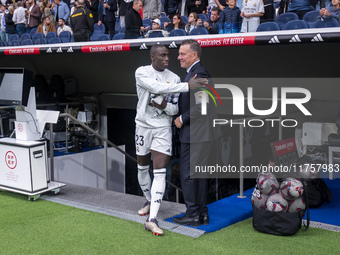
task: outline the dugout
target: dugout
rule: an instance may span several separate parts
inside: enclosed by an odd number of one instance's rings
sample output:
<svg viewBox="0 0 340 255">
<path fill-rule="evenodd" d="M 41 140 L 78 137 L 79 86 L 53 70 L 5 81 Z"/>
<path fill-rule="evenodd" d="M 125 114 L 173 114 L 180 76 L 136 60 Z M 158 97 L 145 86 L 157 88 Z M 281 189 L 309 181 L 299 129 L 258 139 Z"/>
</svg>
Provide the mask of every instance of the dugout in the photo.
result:
<svg viewBox="0 0 340 255">
<path fill-rule="evenodd" d="M 48 80 L 55 74 L 60 75 L 64 80 L 71 79 L 76 81 L 76 94 L 96 96 L 99 102 L 100 134 L 117 144 L 131 144 L 125 149 L 133 154 L 133 140 L 135 108 L 137 102 L 134 79 L 134 72 L 139 66 L 150 64 L 149 49 L 155 43 L 165 44 L 170 50 L 170 62 L 169 69 L 184 77 L 184 70 L 180 68 L 177 58 L 180 44 L 184 37 L 170 37 L 129 40 L 124 40 L 78 43 L 56 44 L 10 47 L 0 47 L 0 67 L 23 67 L 43 76 Z M 338 65 L 338 50 L 340 39 L 340 28 L 323 28 L 321 29 L 311 29 L 224 35 L 211 35 L 191 36 L 190 38 L 198 40 L 203 48 L 203 52 L 201 60 L 214 78 L 311 78 L 311 82 L 308 86 L 312 94 L 309 106 L 314 110 L 312 116 L 301 117 L 297 111 L 291 111 L 290 115 L 297 118 L 302 123 L 306 121 L 333 122 L 340 108 L 340 88 L 334 79 L 330 85 L 326 78 L 339 78 Z M 280 83 L 278 87 L 286 85 Z"/>
</svg>

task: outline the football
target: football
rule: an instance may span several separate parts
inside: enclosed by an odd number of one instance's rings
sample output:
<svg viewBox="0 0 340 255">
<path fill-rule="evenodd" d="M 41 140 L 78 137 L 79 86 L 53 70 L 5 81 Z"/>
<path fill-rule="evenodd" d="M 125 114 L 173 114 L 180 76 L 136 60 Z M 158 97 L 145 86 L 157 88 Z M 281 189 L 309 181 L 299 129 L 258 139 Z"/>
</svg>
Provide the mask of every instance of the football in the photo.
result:
<svg viewBox="0 0 340 255">
<path fill-rule="evenodd" d="M 305 210 L 306 206 L 304 201 L 302 197 L 298 198 L 295 198 L 297 199 L 290 201 L 288 209 L 288 212 L 299 212 Z"/>
<path fill-rule="evenodd" d="M 285 199 L 292 200 L 296 198 L 301 197 L 303 193 L 303 185 L 300 180 L 294 178 L 288 177 L 290 178 L 287 178 L 281 183 L 280 188 L 281 193 L 284 197 Z"/>
<path fill-rule="evenodd" d="M 279 184 L 277 180 L 273 174 L 269 173 L 267 174 L 260 174 L 257 179 L 257 184 L 259 189 L 263 194 L 267 195 L 271 195 L 279 192 Z"/>
<path fill-rule="evenodd" d="M 262 193 L 259 189 L 255 188 L 252 194 L 251 201 L 252 205 L 256 207 L 261 209 L 265 209 L 266 205 L 266 202 L 268 198 L 268 196 Z"/>
<path fill-rule="evenodd" d="M 288 202 L 281 194 L 277 193 L 278 194 L 274 194 L 268 197 L 266 204 L 266 208 L 268 211 L 277 212 L 286 212 L 288 208 Z"/>
</svg>

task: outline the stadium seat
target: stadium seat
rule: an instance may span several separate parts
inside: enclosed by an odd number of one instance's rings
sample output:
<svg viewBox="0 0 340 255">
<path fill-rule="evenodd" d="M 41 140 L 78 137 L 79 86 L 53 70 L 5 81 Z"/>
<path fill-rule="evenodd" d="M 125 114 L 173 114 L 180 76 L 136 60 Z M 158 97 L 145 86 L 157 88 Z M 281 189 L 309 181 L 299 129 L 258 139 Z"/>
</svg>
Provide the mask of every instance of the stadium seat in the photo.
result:
<svg viewBox="0 0 340 255">
<path fill-rule="evenodd" d="M 304 15 L 302 20 L 303 20 L 308 23 L 309 27 L 314 27 L 314 23 L 315 23 L 318 17 L 320 17 L 319 12 L 320 11 L 312 11 L 308 12 Z"/>
<path fill-rule="evenodd" d="M 206 28 L 202 27 L 197 27 L 199 28 L 194 28 L 190 33 L 189 35 L 198 35 L 205 34 L 209 34 L 208 30 Z"/>
<path fill-rule="evenodd" d="M 186 16 L 181 16 L 184 23 L 187 24 L 188 22 L 188 17 Z"/>
<path fill-rule="evenodd" d="M 107 34 L 103 34 L 99 36 L 98 37 L 97 41 L 104 41 L 111 40 L 110 36 Z"/>
<path fill-rule="evenodd" d="M 15 41 L 19 41 L 19 36 L 16 34 L 10 34 L 9 37 L 8 42 Z"/>
<path fill-rule="evenodd" d="M 37 28 L 32 28 L 30 32 L 31 37 L 31 39 L 36 32 L 37 30 Z"/>
<path fill-rule="evenodd" d="M 94 34 L 90 37 L 90 41 L 98 41 L 98 39 L 100 35 L 96 34 Z"/>
<path fill-rule="evenodd" d="M 21 45 L 33 45 L 34 44 L 32 40 L 30 39 L 26 39 L 21 41 Z"/>
<path fill-rule="evenodd" d="M 335 27 L 339 27 L 339 21 L 332 17 L 328 17 L 330 18 L 325 18 L 322 20 L 320 19 L 315 22 L 315 26 L 313 27 L 318 28 Z"/>
<path fill-rule="evenodd" d="M 152 25 L 152 21 L 149 19 L 144 19 L 143 22 L 143 26 L 145 27 L 149 26 L 151 30 Z"/>
<path fill-rule="evenodd" d="M 55 44 L 62 43 L 61 39 L 58 37 L 54 37 L 52 38 L 47 40 L 48 44 Z"/>
<path fill-rule="evenodd" d="M 114 36 L 112 39 L 113 40 L 125 39 L 125 34 L 123 33 L 119 33 L 115 35 Z"/>
<path fill-rule="evenodd" d="M 47 40 L 44 38 L 40 38 L 36 39 L 33 39 L 33 41 L 34 45 L 41 44 L 47 44 Z"/>
<path fill-rule="evenodd" d="M 203 21 L 207 21 L 208 19 L 207 15 L 202 13 L 199 13 L 198 15 L 201 20 Z"/>
<path fill-rule="evenodd" d="M 287 22 L 285 26 L 285 30 L 292 30 L 301 29 L 305 29 L 309 28 L 308 24 L 303 20 L 294 20 Z"/>
<path fill-rule="evenodd" d="M 57 36 L 56 32 L 48 32 L 45 37 L 47 41 L 48 41 L 53 38 L 56 37 L 57 37 Z"/>
<path fill-rule="evenodd" d="M 158 19 L 162 22 L 160 23 L 168 22 L 168 23 L 172 21 L 167 17 L 165 16 L 166 17 L 161 17 Z"/>
<path fill-rule="evenodd" d="M 292 20 L 298 20 L 299 18 L 297 14 L 289 12 L 285 13 L 284 13 L 280 15 L 279 15 L 276 21 L 279 25 L 281 29 L 282 30 L 286 29 L 285 28 L 286 23 Z"/>
<path fill-rule="evenodd" d="M 280 26 L 275 22 L 264 22 L 266 23 L 262 23 L 258 26 L 257 31 L 257 32 L 266 31 L 275 31 L 280 30 Z"/>
<path fill-rule="evenodd" d="M 92 35 L 100 35 L 105 33 L 105 25 L 102 23 L 99 27 L 97 22 L 96 24 L 95 22 L 94 27 L 94 31 Z"/>
<path fill-rule="evenodd" d="M 185 30 L 181 29 L 174 29 L 170 32 L 169 36 L 186 36 L 186 34 Z"/>
<path fill-rule="evenodd" d="M 32 36 L 32 40 L 35 41 L 37 39 L 39 39 L 44 38 L 44 34 L 42 33 L 37 33 Z"/>
<path fill-rule="evenodd" d="M 162 37 L 164 37 L 162 33 L 162 31 L 154 31 L 150 30 L 153 31 L 149 34 L 149 38 Z"/>
<path fill-rule="evenodd" d="M 0 46 L 3 47 L 8 45 L 6 41 L 0 41 Z"/>
<path fill-rule="evenodd" d="M 19 40 L 13 40 L 8 42 L 8 46 L 20 46 L 20 44 Z"/>
<path fill-rule="evenodd" d="M 68 31 L 63 31 L 59 34 L 58 38 L 59 37 L 63 44 L 64 43 L 70 42 L 71 38 L 71 33 Z"/>
<path fill-rule="evenodd" d="M 125 26 L 121 28 L 119 32 L 120 33 L 125 33 Z"/>
<path fill-rule="evenodd" d="M 28 33 L 24 33 L 20 36 L 20 40 L 21 42 L 27 39 L 31 39 L 31 35 Z"/>
</svg>

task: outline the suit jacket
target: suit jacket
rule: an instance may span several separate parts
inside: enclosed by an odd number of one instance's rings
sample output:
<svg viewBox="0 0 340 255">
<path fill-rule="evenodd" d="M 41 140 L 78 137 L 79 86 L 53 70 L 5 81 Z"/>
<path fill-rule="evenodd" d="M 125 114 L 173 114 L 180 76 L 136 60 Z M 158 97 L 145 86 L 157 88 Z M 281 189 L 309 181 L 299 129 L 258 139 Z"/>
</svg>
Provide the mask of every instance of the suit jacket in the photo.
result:
<svg viewBox="0 0 340 255">
<path fill-rule="evenodd" d="M 179 101 L 179 112 L 182 117 L 183 125 L 180 131 L 180 143 L 189 143 L 206 142 L 215 140 L 221 133 L 216 133 L 212 125 L 212 119 L 216 118 L 215 106 L 211 102 L 207 104 L 207 115 L 201 115 L 201 104 L 195 104 L 195 98 L 194 94 L 200 90 L 185 92 L 180 94 Z M 191 68 L 189 73 L 186 77 L 185 82 L 189 81 L 196 73 L 198 78 L 210 78 L 210 75 L 206 68 L 199 61 Z"/>
<path fill-rule="evenodd" d="M 106 21 L 111 22 L 115 22 L 116 20 L 115 13 L 117 10 L 117 5 L 116 0 L 108 0 L 107 2 L 109 6 L 110 7 L 106 9 Z M 100 5 L 99 16 L 99 20 L 103 22 L 103 10 L 104 6 L 103 5 L 104 1 L 101 1 L 99 7 Z"/>
</svg>

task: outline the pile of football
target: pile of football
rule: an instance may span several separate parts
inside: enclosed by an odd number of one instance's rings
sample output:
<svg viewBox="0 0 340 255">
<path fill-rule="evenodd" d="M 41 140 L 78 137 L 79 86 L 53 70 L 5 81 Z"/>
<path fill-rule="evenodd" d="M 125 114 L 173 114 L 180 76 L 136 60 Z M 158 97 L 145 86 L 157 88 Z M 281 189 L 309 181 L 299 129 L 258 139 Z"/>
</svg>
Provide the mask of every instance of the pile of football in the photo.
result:
<svg viewBox="0 0 340 255">
<path fill-rule="evenodd" d="M 257 184 L 252 194 L 251 201 L 254 206 L 261 209 L 265 209 L 269 211 L 276 212 L 299 212 L 305 210 L 305 204 L 303 198 L 303 185 L 300 180 L 291 177 L 285 178 L 280 184 L 272 173 L 266 174 L 260 174 L 257 179 Z"/>
</svg>

